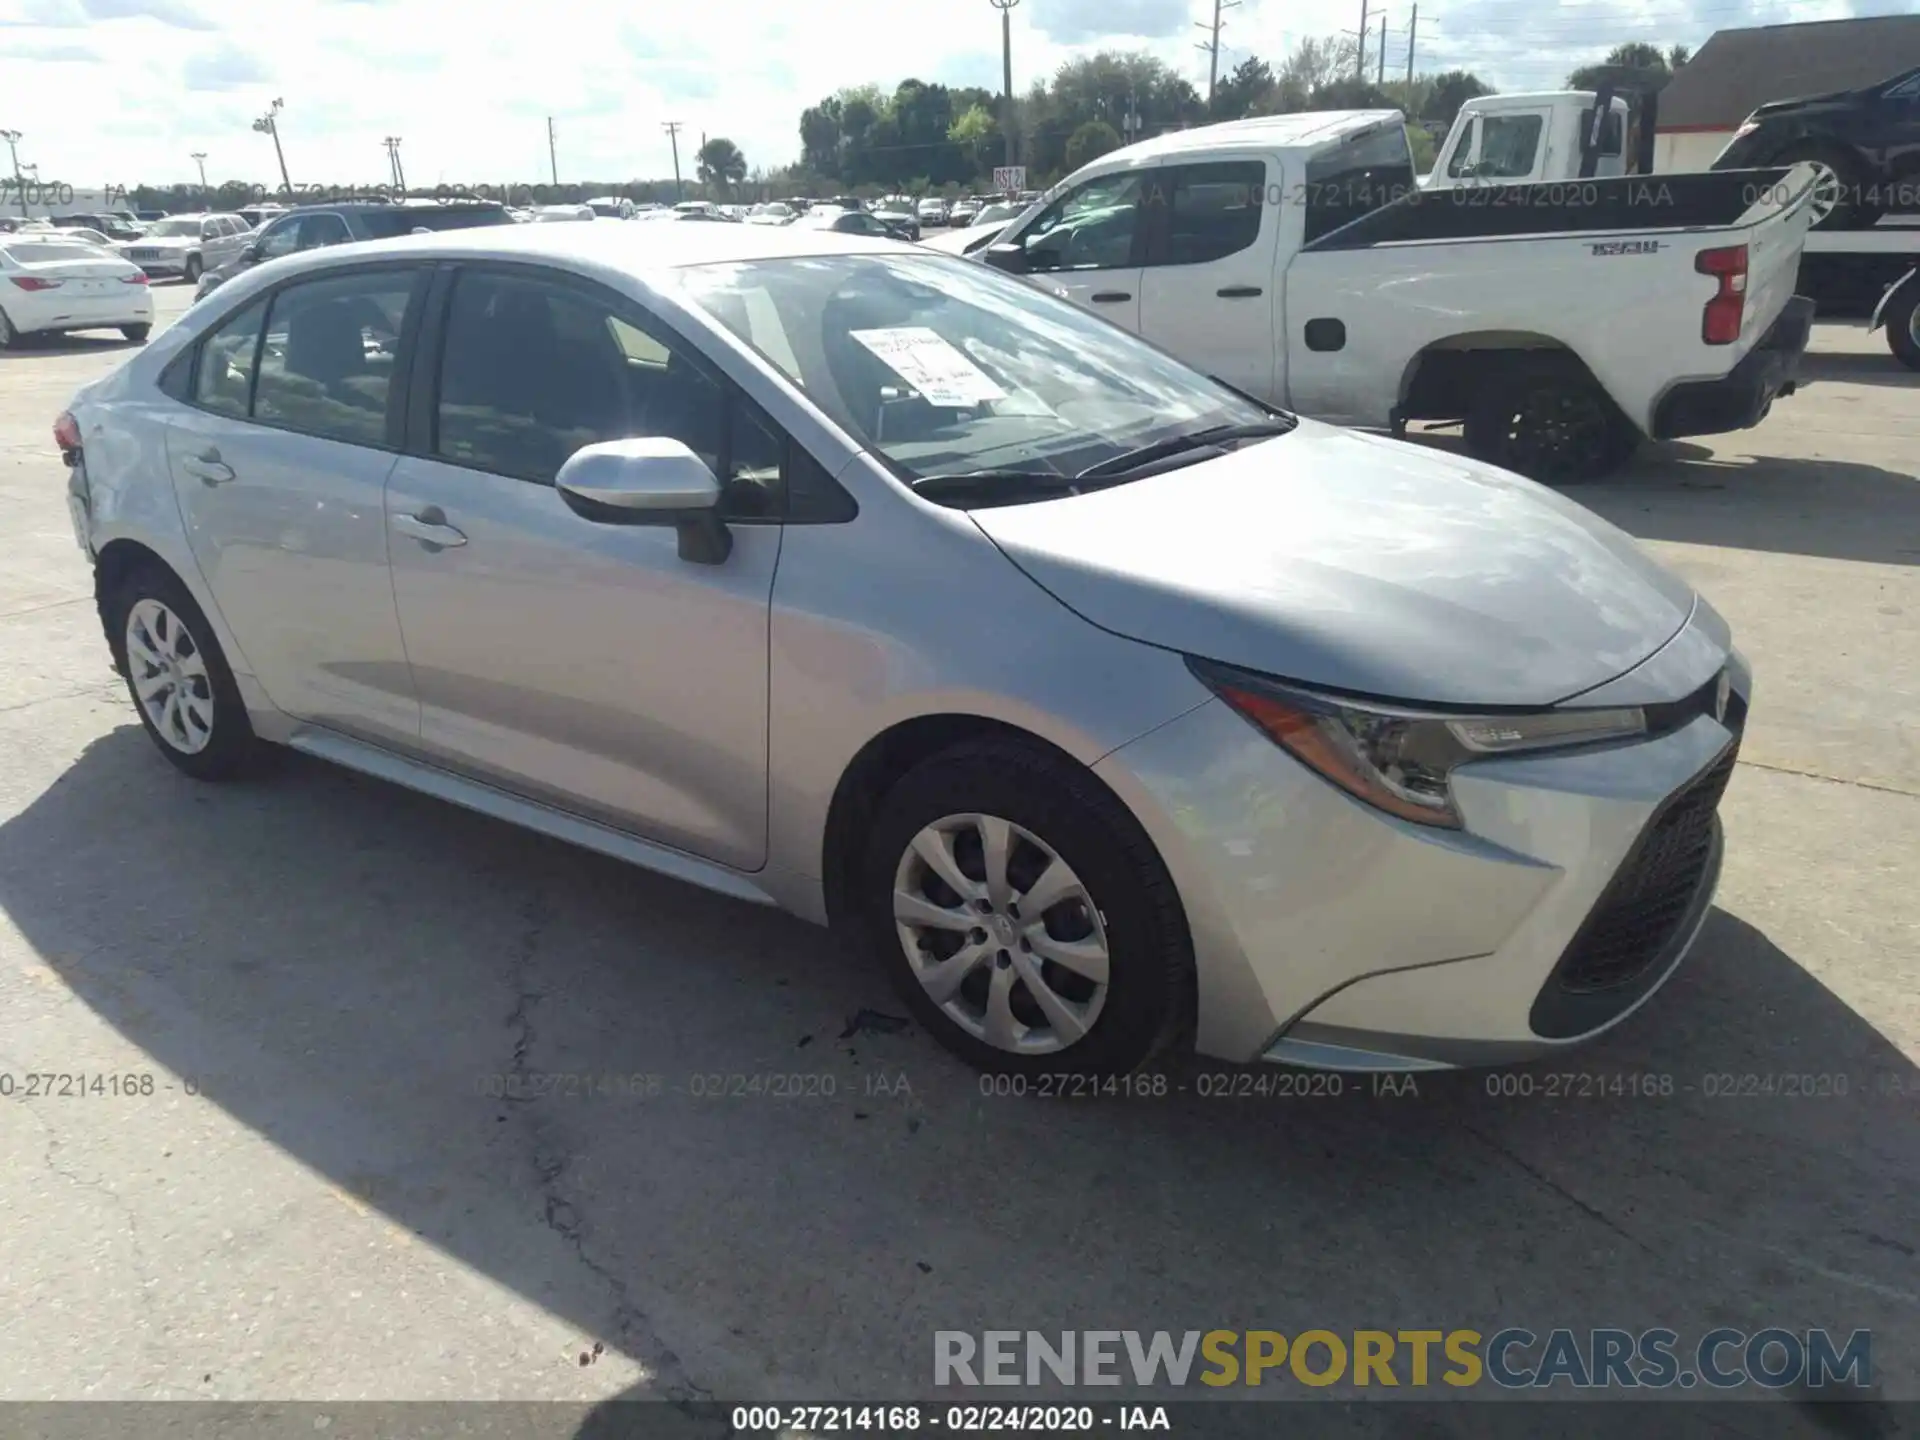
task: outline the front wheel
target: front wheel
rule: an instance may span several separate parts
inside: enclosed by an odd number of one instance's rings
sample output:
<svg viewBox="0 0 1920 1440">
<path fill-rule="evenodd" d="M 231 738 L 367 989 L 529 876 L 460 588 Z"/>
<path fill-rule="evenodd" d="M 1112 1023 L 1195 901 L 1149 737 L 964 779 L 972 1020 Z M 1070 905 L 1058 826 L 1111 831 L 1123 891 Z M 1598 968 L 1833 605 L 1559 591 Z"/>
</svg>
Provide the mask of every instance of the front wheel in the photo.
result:
<svg viewBox="0 0 1920 1440">
<path fill-rule="evenodd" d="M 206 617 L 180 580 L 157 562 L 136 566 L 118 581 L 103 601 L 103 617 L 116 660 L 145 729 L 167 760 L 188 775 L 201 780 L 224 780 L 241 772 L 257 744 L 238 687 Z"/>
<path fill-rule="evenodd" d="M 12 348 L 18 343 L 20 338 L 19 333 L 12 325 L 4 310 L 0 310 L 0 350 Z"/>
<path fill-rule="evenodd" d="M 1892 299 L 1883 315 L 1889 348 L 1897 360 L 1910 369 L 1920 370 L 1920 283 L 1909 283 L 1902 294 Z"/>
<path fill-rule="evenodd" d="M 187 283 L 196 285 L 203 271 L 203 263 L 200 256 L 189 256 L 185 263 L 183 274 Z"/>
<path fill-rule="evenodd" d="M 1478 458 L 1546 484 L 1570 484 L 1599 479 L 1622 466 L 1636 448 L 1639 435 L 1601 388 L 1582 377 L 1495 380 L 1477 398 L 1462 430 L 1469 450 Z"/>
<path fill-rule="evenodd" d="M 1142 1067 L 1181 1037 L 1191 1006 L 1193 962 L 1185 918 L 1171 880 L 1137 821 L 1076 763 L 1024 742 L 995 740 L 964 743 L 931 758 L 904 776 L 884 798 L 870 832 L 858 899 L 862 922 L 909 1009 L 940 1043 L 980 1070 L 1004 1073 L 1122 1075 Z"/>
<path fill-rule="evenodd" d="M 1815 230 L 1842 230 L 1868 227 L 1877 222 L 1882 212 L 1868 200 L 1866 172 L 1857 158 L 1844 148 L 1819 142 L 1793 146 L 1778 158 L 1780 164 L 1810 163 L 1814 167 L 1815 177 L 1810 207 Z"/>
</svg>

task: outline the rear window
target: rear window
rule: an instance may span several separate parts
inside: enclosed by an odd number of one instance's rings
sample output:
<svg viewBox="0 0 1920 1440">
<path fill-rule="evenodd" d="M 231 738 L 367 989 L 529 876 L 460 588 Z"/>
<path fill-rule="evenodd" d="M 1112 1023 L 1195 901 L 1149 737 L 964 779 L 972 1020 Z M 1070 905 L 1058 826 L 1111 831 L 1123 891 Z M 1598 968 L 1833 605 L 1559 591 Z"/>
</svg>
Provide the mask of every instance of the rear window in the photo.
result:
<svg viewBox="0 0 1920 1440">
<path fill-rule="evenodd" d="M 1395 122 L 1359 136 L 1311 159 L 1306 170 L 1305 242 L 1312 241 L 1413 192 L 1415 176 L 1404 124 Z"/>
<path fill-rule="evenodd" d="M 420 228 L 439 231 L 510 223 L 510 217 L 504 209 L 431 209 L 422 208 L 366 212 L 361 218 L 369 235 L 375 238 L 387 238 L 409 234 Z"/>
<path fill-rule="evenodd" d="M 42 242 L 12 243 L 4 245 L 4 252 L 17 263 L 35 263 L 98 259 L 104 252 L 99 247 L 75 242 L 60 243 Z"/>
</svg>

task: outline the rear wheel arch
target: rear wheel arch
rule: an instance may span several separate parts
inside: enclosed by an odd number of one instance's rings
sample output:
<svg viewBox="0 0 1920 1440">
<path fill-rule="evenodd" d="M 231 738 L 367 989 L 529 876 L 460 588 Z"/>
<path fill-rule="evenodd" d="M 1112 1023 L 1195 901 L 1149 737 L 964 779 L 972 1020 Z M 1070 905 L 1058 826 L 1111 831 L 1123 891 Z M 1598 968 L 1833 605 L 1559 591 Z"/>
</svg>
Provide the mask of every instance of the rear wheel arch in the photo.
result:
<svg viewBox="0 0 1920 1440">
<path fill-rule="evenodd" d="M 1508 380 L 1517 369 L 1546 368 L 1560 374 L 1576 374 L 1605 390 L 1579 353 L 1560 339 L 1539 332 L 1500 330 L 1461 333 L 1431 342 L 1412 357 L 1403 372 L 1399 389 L 1400 408 L 1409 419 L 1460 419 L 1470 412 L 1474 398 L 1489 380 Z"/>
</svg>

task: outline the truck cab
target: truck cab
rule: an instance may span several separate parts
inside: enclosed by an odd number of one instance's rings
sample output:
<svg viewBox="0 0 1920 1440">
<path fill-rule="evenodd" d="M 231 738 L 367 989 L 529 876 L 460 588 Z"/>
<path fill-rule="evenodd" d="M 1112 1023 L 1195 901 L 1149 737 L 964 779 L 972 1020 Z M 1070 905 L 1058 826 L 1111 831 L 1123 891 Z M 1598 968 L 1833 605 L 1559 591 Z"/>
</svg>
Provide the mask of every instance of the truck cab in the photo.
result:
<svg viewBox="0 0 1920 1440">
<path fill-rule="evenodd" d="M 1599 135 L 1595 163 L 1589 175 L 1582 175 L 1583 141 L 1593 123 L 1598 96 L 1592 91 L 1557 91 L 1479 97 L 1464 103 L 1439 151 L 1425 189 L 1442 189 L 1477 184 L 1525 184 L 1584 178 L 1609 178 L 1627 173 L 1627 136 L 1630 108 L 1625 98 L 1610 98 Z"/>
</svg>

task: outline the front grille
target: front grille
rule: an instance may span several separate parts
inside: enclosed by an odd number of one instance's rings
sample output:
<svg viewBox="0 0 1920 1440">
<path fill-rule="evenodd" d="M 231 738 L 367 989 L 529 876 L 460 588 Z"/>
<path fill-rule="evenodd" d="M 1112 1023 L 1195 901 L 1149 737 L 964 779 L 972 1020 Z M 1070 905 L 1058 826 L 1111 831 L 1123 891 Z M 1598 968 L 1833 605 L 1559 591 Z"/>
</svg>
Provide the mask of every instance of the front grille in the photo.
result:
<svg viewBox="0 0 1920 1440">
<path fill-rule="evenodd" d="M 129 258 L 144 261 L 155 260 L 159 258 L 159 251 L 150 249 L 133 249 L 128 252 Z"/>
<path fill-rule="evenodd" d="M 1576 993 L 1606 990 L 1635 980 L 1666 951 L 1694 901 L 1712 854 L 1716 809 L 1734 769 L 1738 745 L 1730 745 L 1720 758 L 1670 799 L 1634 848 L 1564 958 L 1558 972 L 1561 987 Z"/>
</svg>

